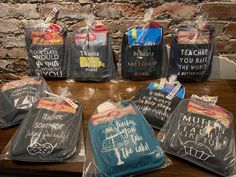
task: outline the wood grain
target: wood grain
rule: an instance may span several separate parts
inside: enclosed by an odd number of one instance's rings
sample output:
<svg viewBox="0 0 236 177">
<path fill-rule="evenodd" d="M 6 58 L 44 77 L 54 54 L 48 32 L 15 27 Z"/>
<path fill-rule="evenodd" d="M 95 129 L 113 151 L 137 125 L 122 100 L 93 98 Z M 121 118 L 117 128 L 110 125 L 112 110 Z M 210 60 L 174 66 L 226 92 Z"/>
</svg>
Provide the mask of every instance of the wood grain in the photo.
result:
<svg viewBox="0 0 236 177">
<path fill-rule="evenodd" d="M 115 81 L 107 83 L 70 83 L 63 81 L 47 81 L 48 84 L 54 93 L 59 93 L 60 87 L 68 87 L 72 95 L 70 97 L 80 102 L 84 112 L 84 117 L 85 133 L 86 131 L 88 119 L 99 104 L 109 99 L 114 100 L 118 100 L 131 98 L 137 90 L 150 82 L 151 81 L 123 81 L 119 83 Z M 81 176 L 83 167 L 83 163 L 62 163 L 54 164 L 32 163 L 25 163 L 8 160 L 2 160 L 0 163 L 0 176 L 71 176 Z M 236 81 L 223 80 L 221 81 L 209 81 L 202 83 L 187 83 L 183 85 L 186 87 L 186 97 L 188 98 L 191 94 L 206 95 L 217 95 L 219 98 L 218 105 L 224 107 L 235 115 L 236 115 Z M 185 176 L 192 177 L 212 177 L 216 175 L 201 168 L 188 162 L 172 156 L 167 156 L 173 161 L 173 165 L 163 169 L 143 174 L 137 175 L 148 177 L 154 176 L 165 177 L 181 177 Z M 16 127 L 0 130 L 0 151 L 3 150 L 18 127 Z"/>
</svg>

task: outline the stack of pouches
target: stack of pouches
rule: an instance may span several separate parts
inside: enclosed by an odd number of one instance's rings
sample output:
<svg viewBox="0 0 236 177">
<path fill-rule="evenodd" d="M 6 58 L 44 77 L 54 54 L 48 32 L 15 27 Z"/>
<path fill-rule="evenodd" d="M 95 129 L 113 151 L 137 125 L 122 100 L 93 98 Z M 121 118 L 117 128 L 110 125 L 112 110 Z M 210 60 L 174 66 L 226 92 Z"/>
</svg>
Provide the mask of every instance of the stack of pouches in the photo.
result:
<svg viewBox="0 0 236 177">
<path fill-rule="evenodd" d="M 114 105 L 107 110 L 100 111 L 96 114 L 91 117 L 88 124 L 89 137 L 92 149 L 92 152 L 95 159 L 98 171 L 101 176 L 111 176 L 115 177 L 128 175 L 142 172 L 152 170 L 156 168 L 160 168 L 163 164 L 165 160 L 164 152 L 162 150 L 151 128 L 141 113 L 132 102 L 123 102 L 123 103 Z"/>
</svg>

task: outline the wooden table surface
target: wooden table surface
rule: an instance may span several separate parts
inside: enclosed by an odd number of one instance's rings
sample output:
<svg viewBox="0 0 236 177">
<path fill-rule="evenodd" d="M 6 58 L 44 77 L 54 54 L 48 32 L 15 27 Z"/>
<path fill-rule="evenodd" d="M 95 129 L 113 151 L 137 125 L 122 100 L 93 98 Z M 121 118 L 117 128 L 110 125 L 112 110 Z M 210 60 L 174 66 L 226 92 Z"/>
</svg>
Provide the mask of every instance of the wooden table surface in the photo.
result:
<svg viewBox="0 0 236 177">
<path fill-rule="evenodd" d="M 55 93 L 58 93 L 60 87 L 65 87 L 67 86 L 72 94 L 71 98 L 78 100 L 80 102 L 84 112 L 84 118 L 85 132 L 87 127 L 88 118 L 99 104 L 109 99 L 117 100 L 124 98 L 129 98 L 140 88 L 149 83 L 149 81 L 124 81 L 120 82 L 112 81 L 108 83 L 68 83 L 64 81 L 47 81 L 48 84 Z M 20 176 L 67 176 L 65 177 L 81 176 L 83 167 L 83 163 L 64 163 L 54 164 L 32 163 L 25 163 L 6 160 L 2 160 L 0 163 L 0 176 L 9 176 L 13 177 Z M 236 115 L 236 81 L 223 80 L 225 81 L 209 81 L 202 83 L 188 83 L 184 84 L 186 91 L 186 99 L 193 93 L 200 95 L 218 95 L 219 100 L 218 104 L 226 109 Z M 170 177 L 212 177 L 216 175 L 201 168 L 186 161 L 168 155 L 174 164 L 163 169 L 143 174 L 138 176 L 153 177 L 151 176 Z M 0 152 L 4 149 L 7 144 L 18 127 L 8 128 L 9 129 L 0 130 Z"/>
</svg>

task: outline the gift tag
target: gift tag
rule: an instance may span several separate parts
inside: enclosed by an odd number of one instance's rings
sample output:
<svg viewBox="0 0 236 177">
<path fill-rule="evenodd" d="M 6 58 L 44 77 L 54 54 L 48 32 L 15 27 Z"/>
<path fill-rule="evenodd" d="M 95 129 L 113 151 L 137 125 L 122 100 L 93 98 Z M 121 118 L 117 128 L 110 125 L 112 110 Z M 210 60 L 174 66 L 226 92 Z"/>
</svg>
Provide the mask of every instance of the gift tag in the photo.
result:
<svg viewBox="0 0 236 177">
<path fill-rule="evenodd" d="M 56 15 L 57 17 L 60 9 L 59 7 L 54 7 L 47 17 L 46 16 L 45 23 L 51 23 L 52 21 L 52 19 L 56 18 Z"/>
<path fill-rule="evenodd" d="M 60 97 L 65 101 L 72 107 L 76 110 L 78 107 L 78 105 L 72 100 L 66 97 L 57 95 L 49 92 L 47 91 L 44 92 L 47 93 L 49 95 L 57 97 Z"/>
</svg>

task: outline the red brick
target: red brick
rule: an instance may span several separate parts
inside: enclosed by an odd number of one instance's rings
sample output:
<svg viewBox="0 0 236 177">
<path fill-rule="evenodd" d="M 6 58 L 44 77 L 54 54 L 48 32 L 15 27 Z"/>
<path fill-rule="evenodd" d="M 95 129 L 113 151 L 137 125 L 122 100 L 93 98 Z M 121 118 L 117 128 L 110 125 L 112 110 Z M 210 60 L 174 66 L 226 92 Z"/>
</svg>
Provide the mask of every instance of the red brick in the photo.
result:
<svg viewBox="0 0 236 177">
<path fill-rule="evenodd" d="M 15 20 L 11 19 L 13 20 L 1 19 L 0 19 L 0 32 L 3 33 L 9 33 L 20 32 L 19 25 L 19 21 L 14 19 Z"/>
<path fill-rule="evenodd" d="M 26 59 L 27 58 L 27 54 L 25 48 L 17 48 L 7 49 L 1 48 L 0 51 L 0 57 L 3 58 L 22 58 Z"/>
<path fill-rule="evenodd" d="M 217 38 L 216 43 L 216 52 L 219 53 L 225 53 L 232 54 L 236 53 L 236 39 L 228 40 L 229 41 L 218 40 Z"/>
<path fill-rule="evenodd" d="M 17 74 L 5 72 L 4 73 L 0 73 L 0 79 L 1 77 L 0 82 L 2 81 L 5 82 L 12 80 L 17 80 L 21 79 L 26 75 L 27 75 L 25 72 L 21 73 L 15 73 Z"/>
<path fill-rule="evenodd" d="M 107 20 L 102 20 L 101 22 L 108 28 L 111 33 L 114 33 L 118 32 L 119 28 L 118 30 L 118 26 L 116 22 L 115 21 Z"/>
<path fill-rule="evenodd" d="M 224 32 L 225 26 L 228 24 L 226 22 L 214 21 L 210 22 L 210 24 L 214 26 L 215 30 L 215 36 L 218 37 L 222 37 L 222 36 Z"/>
<path fill-rule="evenodd" d="M 14 71 L 18 72 L 22 72 L 26 71 L 27 68 L 28 70 L 29 66 L 29 62 L 28 64 L 27 60 L 23 59 L 18 59 L 12 62 L 12 67 Z"/>
<path fill-rule="evenodd" d="M 41 17 L 46 17 L 55 6 L 61 7 L 60 8 L 59 19 L 65 18 L 69 18 L 76 19 L 80 18 L 80 19 L 85 17 L 87 13 L 88 13 L 92 10 L 91 9 L 90 5 L 86 5 L 82 7 L 79 3 L 68 4 L 62 5 L 54 4 L 50 4 L 46 3 L 48 4 L 44 4 L 40 6 L 39 5 L 39 10 Z"/>
<path fill-rule="evenodd" d="M 6 36 L 6 34 L 4 38 L 3 39 L 3 43 L 2 41 L 3 46 L 7 48 L 18 47 L 24 47 L 25 45 L 25 43 L 24 36 L 22 35 L 15 37 L 17 36 Z"/>
<path fill-rule="evenodd" d="M 181 18 L 188 19 L 192 18 L 195 14 L 196 10 L 196 6 L 192 4 L 174 3 L 165 3 L 155 8 L 154 9 L 154 16 L 158 17 L 164 15 L 165 15 L 176 18 Z"/>
<path fill-rule="evenodd" d="M 229 23 L 225 31 L 225 34 L 229 36 L 231 36 L 235 38 L 236 38 L 236 23 L 234 22 L 230 23 Z"/>
<path fill-rule="evenodd" d="M 139 17 L 143 18 L 144 13 L 144 9 L 143 4 L 136 5 L 127 3 L 96 3 L 94 8 L 95 10 L 96 16 L 101 17 L 99 18 L 114 19 L 118 19 L 122 18 L 129 19 L 138 19 Z"/>
<path fill-rule="evenodd" d="M 85 27 L 86 25 L 87 24 L 83 21 L 81 21 L 77 23 L 70 26 L 69 29 L 71 29 L 73 31 L 77 30 L 79 28 Z"/>
<path fill-rule="evenodd" d="M 236 19 L 236 15 L 235 11 L 236 7 L 236 3 L 223 3 L 218 2 L 214 3 L 205 3 L 201 4 L 200 13 L 207 14 L 208 16 L 208 18 L 215 19 Z"/>
<path fill-rule="evenodd" d="M 0 3 L 0 7 L 1 11 L 0 17 L 8 17 L 6 18 L 13 17 L 13 18 L 16 17 L 18 18 L 21 17 L 29 19 L 36 19 L 40 17 L 36 9 L 37 7 L 37 5 L 35 4 L 8 4 Z"/>
<path fill-rule="evenodd" d="M 108 28 L 111 33 L 115 33 L 118 32 L 118 27 L 116 22 L 115 21 L 107 20 L 101 20 L 101 21 L 104 25 L 105 26 Z M 70 30 L 71 28 L 73 32 L 74 31 L 79 28 L 87 26 L 85 25 L 87 24 L 83 21 L 79 22 L 70 26 Z"/>
</svg>

